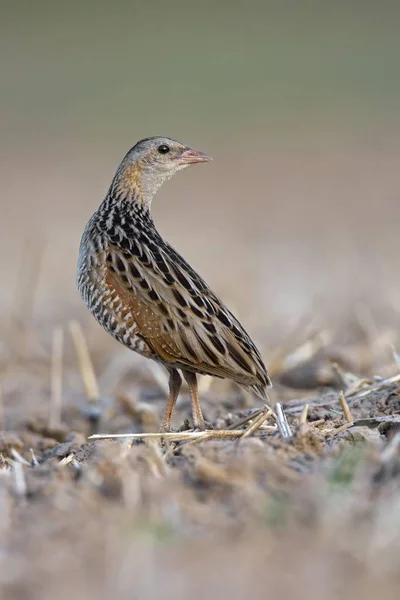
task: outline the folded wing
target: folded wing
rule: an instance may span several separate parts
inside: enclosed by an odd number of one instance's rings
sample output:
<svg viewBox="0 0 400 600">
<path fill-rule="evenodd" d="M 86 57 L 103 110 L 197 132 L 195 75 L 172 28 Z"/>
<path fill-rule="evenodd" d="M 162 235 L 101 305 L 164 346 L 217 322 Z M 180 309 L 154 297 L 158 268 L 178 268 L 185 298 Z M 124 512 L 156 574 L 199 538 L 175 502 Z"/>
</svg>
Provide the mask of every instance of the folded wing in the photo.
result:
<svg viewBox="0 0 400 600">
<path fill-rule="evenodd" d="M 136 239 L 110 246 L 107 253 L 108 283 L 117 289 L 120 296 L 130 303 L 141 336 L 152 349 L 163 361 L 217 377 L 229 378 L 242 385 L 251 387 L 263 397 L 270 382 L 266 369 L 259 352 L 249 336 L 237 320 L 210 289 L 204 281 L 174 249 L 160 237 L 144 240 L 142 244 Z"/>
</svg>

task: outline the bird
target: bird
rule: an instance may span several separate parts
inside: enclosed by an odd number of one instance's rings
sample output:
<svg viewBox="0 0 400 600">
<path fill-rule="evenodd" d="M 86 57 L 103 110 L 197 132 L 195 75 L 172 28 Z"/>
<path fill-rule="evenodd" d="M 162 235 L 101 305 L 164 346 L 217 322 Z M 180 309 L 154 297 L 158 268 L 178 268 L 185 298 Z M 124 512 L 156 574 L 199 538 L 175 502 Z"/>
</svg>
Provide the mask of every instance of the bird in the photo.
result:
<svg viewBox="0 0 400 600">
<path fill-rule="evenodd" d="M 173 411 L 180 392 L 183 376 L 190 392 L 193 424 L 196 429 L 205 430 L 205 421 L 200 403 L 197 380 L 197 374 L 229 379 L 265 398 L 271 382 L 261 355 L 248 333 L 204 280 L 176 250 L 161 236 L 155 226 L 151 213 L 152 200 L 160 186 L 178 172 L 192 165 L 212 161 L 210 156 L 170 138 L 157 136 L 139 140 L 127 153 L 118 167 L 107 194 L 97 210 L 88 221 L 81 239 L 77 269 L 77 287 L 84 302 L 98 323 L 120 343 L 143 356 L 161 363 L 167 370 L 169 377 L 169 394 L 160 429 L 164 433 L 170 431 Z"/>
</svg>

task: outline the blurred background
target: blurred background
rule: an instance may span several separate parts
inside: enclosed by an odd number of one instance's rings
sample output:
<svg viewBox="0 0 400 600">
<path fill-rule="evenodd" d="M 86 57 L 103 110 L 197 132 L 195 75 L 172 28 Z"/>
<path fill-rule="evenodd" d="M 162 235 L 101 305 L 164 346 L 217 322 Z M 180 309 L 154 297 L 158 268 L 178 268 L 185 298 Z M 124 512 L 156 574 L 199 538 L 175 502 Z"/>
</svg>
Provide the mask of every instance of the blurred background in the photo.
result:
<svg viewBox="0 0 400 600">
<path fill-rule="evenodd" d="M 104 196 L 122 156 L 141 137 L 165 134 L 212 154 L 214 163 L 186 171 L 163 188 L 154 202 L 154 216 L 159 229 L 245 321 L 249 329 L 265 340 L 272 329 L 278 338 L 304 313 L 317 309 L 340 313 L 357 300 L 398 308 L 400 302 L 398 281 L 400 240 L 397 232 L 400 215 L 398 162 L 400 143 L 399 3 L 395 1 L 279 2 L 183 2 L 43 2 L 3 3 L 0 28 L 1 82 L 0 248 L 2 253 L 0 307 L 7 315 L 10 309 L 46 322 L 78 316 L 91 322 L 75 288 L 75 267 L 81 232 Z"/>
</svg>

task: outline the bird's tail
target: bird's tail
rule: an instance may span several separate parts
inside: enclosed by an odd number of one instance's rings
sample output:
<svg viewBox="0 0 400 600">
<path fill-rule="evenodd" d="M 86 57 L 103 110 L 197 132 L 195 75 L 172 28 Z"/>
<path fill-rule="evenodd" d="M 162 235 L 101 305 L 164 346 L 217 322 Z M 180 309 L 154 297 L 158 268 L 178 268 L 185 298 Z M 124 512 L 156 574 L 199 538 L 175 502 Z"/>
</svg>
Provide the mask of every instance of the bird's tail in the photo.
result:
<svg viewBox="0 0 400 600">
<path fill-rule="evenodd" d="M 256 396 L 262 400 L 264 405 L 272 412 L 272 414 L 276 416 L 274 410 L 271 406 L 271 402 L 267 390 L 273 386 L 268 376 L 268 384 L 257 384 L 253 385 L 248 388 L 254 392 Z"/>
<path fill-rule="evenodd" d="M 269 380 L 268 384 L 257 384 L 250 386 L 250 389 L 254 392 L 256 396 L 263 400 L 269 400 L 268 394 L 267 390 L 272 387 L 272 384 Z"/>
<path fill-rule="evenodd" d="M 268 399 L 267 389 L 272 387 L 272 382 L 263 363 L 261 363 L 262 369 L 258 369 L 258 372 L 256 376 L 256 383 L 255 383 L 248 387 L 260 398 L 266 400 L 264 399 Z"/>
</svg>

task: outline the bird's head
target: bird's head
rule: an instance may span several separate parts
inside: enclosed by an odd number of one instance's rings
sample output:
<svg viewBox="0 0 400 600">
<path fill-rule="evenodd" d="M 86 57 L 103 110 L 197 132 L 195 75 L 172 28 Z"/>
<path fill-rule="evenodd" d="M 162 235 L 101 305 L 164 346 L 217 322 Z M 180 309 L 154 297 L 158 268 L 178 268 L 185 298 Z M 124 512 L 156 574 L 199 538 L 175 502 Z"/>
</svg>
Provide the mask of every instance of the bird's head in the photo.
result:
<svg viewBox="0 0 400 600">
<path fill-rule="evenodd" d="M 118 170 L 113 183 L 119 192 L 125 192 L 130 195 L 137 201 L 149 204 L 157 190 L 164 182 L 172 177 L 176 172 L 194 164 L 212 161 L 210 156 L 169 138 L 163 137 L 151 137 L 140 141 L 127 153 Z"/>
</svg>

